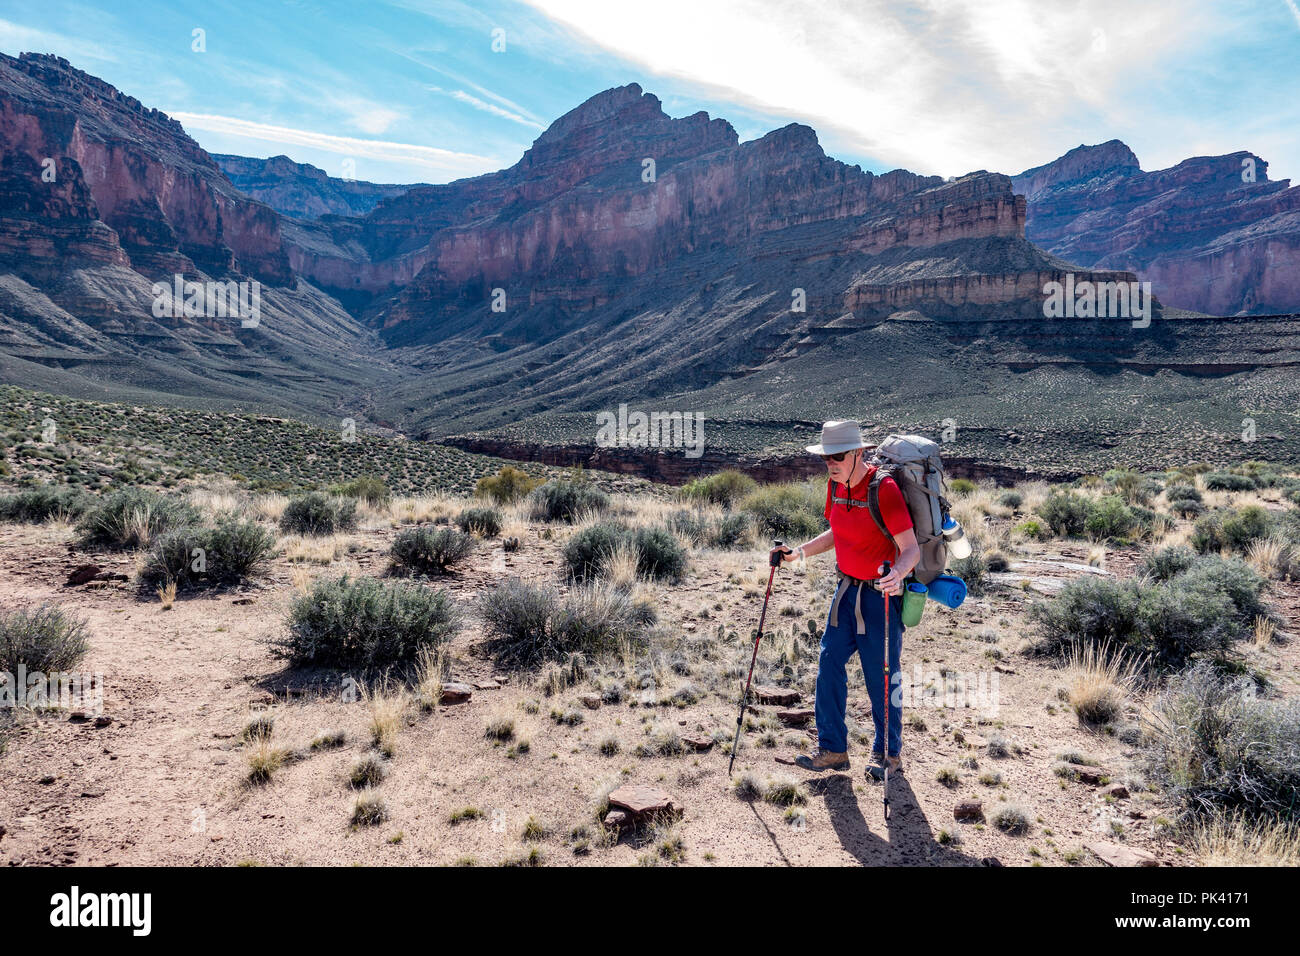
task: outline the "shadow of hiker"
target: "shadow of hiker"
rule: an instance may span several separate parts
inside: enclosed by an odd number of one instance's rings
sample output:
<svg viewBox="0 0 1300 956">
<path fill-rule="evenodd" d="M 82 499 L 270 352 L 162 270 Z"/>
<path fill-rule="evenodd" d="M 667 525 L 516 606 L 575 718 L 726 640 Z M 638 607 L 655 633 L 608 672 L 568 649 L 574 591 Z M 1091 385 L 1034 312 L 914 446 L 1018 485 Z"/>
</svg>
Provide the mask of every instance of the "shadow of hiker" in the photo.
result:
<svg viewBox="0 0 1300 956">
<path fill-rule="evenodd" d="M 808 782 L 809 793 L 823 798 L 831 821 L 842 846 L 864 866 L 981 866 L 980 861 L 935 840 L 930 824 L 904 775 L 891 775 L 890 786 L 891 815 L 886 828 L 881 800 L 881 784 L 869 785 L 867 802 L 874 817 L 869 825 L 859 802 L 855 779 L 847 774 L 838 774 Z"/>
</svg>

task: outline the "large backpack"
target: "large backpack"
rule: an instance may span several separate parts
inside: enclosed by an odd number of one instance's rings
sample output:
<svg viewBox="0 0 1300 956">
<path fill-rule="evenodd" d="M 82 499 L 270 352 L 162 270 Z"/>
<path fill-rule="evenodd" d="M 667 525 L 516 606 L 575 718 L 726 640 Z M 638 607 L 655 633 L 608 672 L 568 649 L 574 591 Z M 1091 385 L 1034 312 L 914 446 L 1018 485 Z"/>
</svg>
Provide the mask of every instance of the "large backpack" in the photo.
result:
<svg viewBox="0 0 1300 956">
<path fill-rule="evenodd" d="M 868 489 L 867 502 L 869 513 L 886 538 L 892 537 L 885 526 L 879 505 L 879 484 L 886 477 L 892 477 L 901 491 L 909 511 L 920 550 L 920 559 L 913 572 L 916 581 L 928 585 L 945 570 L 947 562 L 947 546 L 941 529 L 949 511 L 949 503 L 943 494 L 944 471 L 938 445 L 920 435 L 890 435 L 875 448 L 872 463 L 877 466 Z"/>
</svg>

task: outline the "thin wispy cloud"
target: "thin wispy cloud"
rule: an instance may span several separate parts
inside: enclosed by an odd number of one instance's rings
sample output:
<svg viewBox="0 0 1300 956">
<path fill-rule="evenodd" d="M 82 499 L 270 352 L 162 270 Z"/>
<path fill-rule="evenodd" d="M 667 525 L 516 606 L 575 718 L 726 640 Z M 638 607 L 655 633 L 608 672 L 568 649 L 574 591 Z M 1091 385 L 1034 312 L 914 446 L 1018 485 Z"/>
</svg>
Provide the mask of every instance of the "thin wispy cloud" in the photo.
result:
<svg viewBox="0 0 1300 956">
<path fill-rule="evenodd" d="M 1284 0 L 1298 26 L 1300 26 L 1300 8 L 1294 0 Z"/>
<path fill-rule="evenodd" d="M 448 96 L 460 102 L 466 103 L 476 109 L 540 131 L 545 129 L 545 125 L 487 102 L 469 94 L 462 90 L 446 90 L 439 87 L 428 87 L 429 91 Z"/>
<path fill-rule="evenodd" d="M 23 26 L 0 18 L 0 49 L 8 51 L 13 55 L 29 51 L 38 52 L 57 51 L 64 57 L 107 63 L 116 62 L 117 58 L 113 52 L 99 43 L 55 32 Z"/>
<path fill-rule="evenodd" d="M 497 159 L 434 147 L 340 136 L 267 124 L 226 116 L 169 111 L 169 115 L 189 128 L 284 145 L 305 147 L 344 156 L 365 158 L 416 165 L 443 175 L 473 175 L 500 168 L 503 164 Z"/>
</svg>

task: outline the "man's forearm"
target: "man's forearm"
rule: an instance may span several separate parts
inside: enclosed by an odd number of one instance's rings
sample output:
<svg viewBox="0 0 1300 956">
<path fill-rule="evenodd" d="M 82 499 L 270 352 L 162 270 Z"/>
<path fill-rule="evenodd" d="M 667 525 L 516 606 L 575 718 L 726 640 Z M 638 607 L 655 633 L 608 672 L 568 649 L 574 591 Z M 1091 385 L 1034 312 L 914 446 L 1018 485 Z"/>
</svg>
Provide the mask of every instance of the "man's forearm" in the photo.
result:
<svg viewBox="0 0 1300 956">
<path fill-rule="evenodd" d="M 832 549 L 833 547 L 833 535 L 831 530 L 827 529 L 826 531 L 802 545 L 805 557 L 810 557 Z"/>
</svg>

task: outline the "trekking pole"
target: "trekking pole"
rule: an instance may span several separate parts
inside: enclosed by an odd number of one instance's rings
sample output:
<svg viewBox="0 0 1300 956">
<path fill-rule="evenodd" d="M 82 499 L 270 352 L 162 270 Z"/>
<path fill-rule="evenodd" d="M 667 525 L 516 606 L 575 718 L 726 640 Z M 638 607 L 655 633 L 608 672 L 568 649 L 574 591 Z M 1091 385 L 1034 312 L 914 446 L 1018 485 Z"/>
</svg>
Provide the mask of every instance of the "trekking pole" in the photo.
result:
<svg viewBox="0 0 1300 956">
<path fill-rule="evenodd" d="M 749 673 L 741 700 L 739 713 L 737 719 L 737 728 L 728 770 L 728 776 L 732 771 L 742 728 L 743 717 L 747 704 L 749 690 L 758 650 L 761 641 L 766 611 L 771 592 L 775 571 L 783 559 L 781 549 L 785 547 L 780 539 L 773 541 L 774 550 L 770 557 L 770 567 L 769 578 L 757 632 L 755 638 Z"/>
<path fill-rule="evenodd" d="M 884 636 L 883 645 L 884 677 L 884 709 L 883 774 L 883 804 L 884 817 L 887 822 L 890 817 L 888 782 L 890 765 L 888 750 L 889 733 L 890 687 L 889 653 L 890 641 L 890 595 L 882 590 L 882 595 L 884 602 Z M 887 576 L 891 569 L 891 562 L 886 560 L 881 567 L 881 577 Z"/>
</svg>

